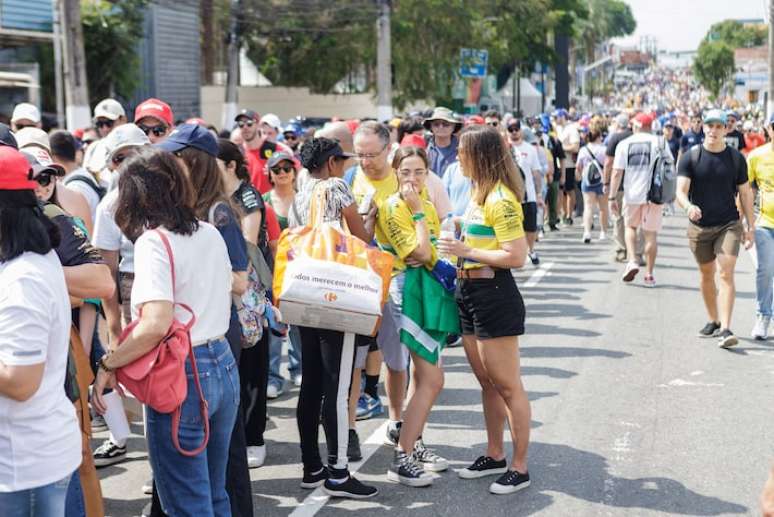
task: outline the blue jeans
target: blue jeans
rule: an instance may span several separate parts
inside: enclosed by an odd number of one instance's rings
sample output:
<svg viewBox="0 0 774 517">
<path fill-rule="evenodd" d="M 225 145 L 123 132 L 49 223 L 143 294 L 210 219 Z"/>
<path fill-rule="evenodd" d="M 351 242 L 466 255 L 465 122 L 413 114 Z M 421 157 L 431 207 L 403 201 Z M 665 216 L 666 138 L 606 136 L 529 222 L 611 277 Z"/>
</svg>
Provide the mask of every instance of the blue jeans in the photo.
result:
<svg viewBox="0 0 774 517">
<path fill-rule="evenodd" d="M 65 500 L 71 475 L 69 474 L 62 479 L 50 484 L 35 488 L 13 492 L 6 492 L 0 493 L 0 514 L 4 517 L 63 517 L 65 510 Z"/>
<path fill-rule="evenodd" d="M 267 329 L 265 331 L 269 333 L 270 360 L 269 383 L 283 386 L 284 380 L 280 373 L 280 368 L 283 342 L 288 341 L 288 346 L 289 372 L 291 376 L 301 373 L 301 344 L 299 331 L 296 326 L 290 326 L 289 334 L 287 338 L 276 336 Z"/>
<path fill-rule="evenodd" d="M 198 517 L 231 516 L 229 498 L 226 491 L 226 472 L 230 441 L 240 397 L 238 368 L 226 339 L 219 339 L 193 348 L 198 368 L 202 390 L 209 407 L 210 436 L 206 449 L 195 457 L 182 456 L 173 445 L 171 434 L 171 414 L 160 413 L 147 406 L 147 437 L 149 456 L 162 509 L 170 517 L 185 516 Z M 188 379 L 188 394 L 182 406 L 178 437 L 181 448 L 189 450 L 193 449 L 201 443 L 204 433 L 199 397 L 193 378 L 190 361 L 186 361 L 186 371 Z"/>
<path fill-rule="evenodd" d="M 759 315 L 770 318 L 772 317 L 772 309 L 774 294 L 774 228 L 760 227 L 756 227 L 755 234 L 755 241 L 757 253 L 758 266 L 756 272 L 757 311 Z"/>
<path fill-rule="evenodd" d="M 65 517 L 86 517 L 85 503 L 78 469 L 72 474 L 66 495 Z"/>
</svg>

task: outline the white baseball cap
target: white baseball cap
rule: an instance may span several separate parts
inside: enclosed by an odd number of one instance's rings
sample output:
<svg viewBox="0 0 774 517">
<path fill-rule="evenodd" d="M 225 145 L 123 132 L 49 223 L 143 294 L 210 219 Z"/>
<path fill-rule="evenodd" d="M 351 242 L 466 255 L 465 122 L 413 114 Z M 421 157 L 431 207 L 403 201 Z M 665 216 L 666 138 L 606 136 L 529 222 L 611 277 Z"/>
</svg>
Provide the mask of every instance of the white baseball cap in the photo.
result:
<svg viewBox="0 0 774 517">
<path fill-rule="evenodd" d="M 263 116 L 260 120 L 260 124 L 265 124 L 275 129 L 278 133 L 282 131 L 282 124 L 280 119 L 277 115 L 269 113 Z"/>
<path fill-rule="evenodd" d="M 125 111 L 121 104 L 114 99 L 109 98 L 103 100 L 99 103 L 97 105 L 94 110 L 94 119 L 102 117 L 115 121 L 120 117 L 125 115 Z"/>
<path fill-rule="evenodd" d="M 116 152 L 127 147 L 147 145 L 151 143 L 147 135 L 136 125 L 132 123 L 128 123 L 117 127 L 105 138 L 104 145 L 107 159 L 111 159 Z"/>
<path fill-rule="evenodd" d="M 11 119 L 13 123 L 19 120 L 29 120 L 36 124 L 41 122 L 41 115 L 39 109 L 35 105 L 28 103 L 20 103 L 15 106 Z"/>
<path fill-rule="evenodd" d="M 50 153 L 51 150 L 48 136 L 46 132 L 39 128 L 31 127 L 27 127 L 20 130 L 14 134 L 19 149 L 32 145 L 36 145 L 44 149 Z"/>
</svg>

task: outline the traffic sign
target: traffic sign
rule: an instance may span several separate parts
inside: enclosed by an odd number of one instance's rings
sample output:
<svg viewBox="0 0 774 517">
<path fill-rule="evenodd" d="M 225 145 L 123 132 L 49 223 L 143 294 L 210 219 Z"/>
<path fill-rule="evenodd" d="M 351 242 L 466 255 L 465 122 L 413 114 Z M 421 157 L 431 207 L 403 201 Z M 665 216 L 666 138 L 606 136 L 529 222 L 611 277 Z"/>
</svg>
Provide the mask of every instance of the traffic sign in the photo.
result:
<svg viewBox="0 0 774 517">
<path fill-rule="evenodd" d="M 460 51 L 460 64 L 459 75 L 462 77 L 482 77 L 486 76 L 488 63 L 488 50 L 479 49 L 461 48 Z"/>
</svg>

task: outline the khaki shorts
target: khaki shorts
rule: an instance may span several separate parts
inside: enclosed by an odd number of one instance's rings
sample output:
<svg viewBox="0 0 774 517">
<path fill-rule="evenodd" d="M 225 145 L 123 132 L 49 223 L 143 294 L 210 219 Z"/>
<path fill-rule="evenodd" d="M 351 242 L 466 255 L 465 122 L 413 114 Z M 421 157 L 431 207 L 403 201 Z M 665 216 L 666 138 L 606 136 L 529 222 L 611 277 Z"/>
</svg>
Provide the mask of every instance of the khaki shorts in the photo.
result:
<svg viewBox="0 0 774 517">
<path fill-rule="evenodd" d="M 743 227 L 741 221 L 738 220 L 721 226 L 702 227 L 690 222 L 687 231 L 690 248 L 696 259 L 699 264 L 705 264 L 714 261 L 718 255 L 728 255 L 737 257 L 740 249 L 743 233 Z"/>
<path fill-rule="evenodd" d="M 662 214 L 663 206 L 646 202 L 645 204 L 624 204 L 623 211 L 624 222 L 626 227 L 635 228 L 640 228 L 644 231 L 649 232 L 659 232 L 662 227 Z"/>
</svg>

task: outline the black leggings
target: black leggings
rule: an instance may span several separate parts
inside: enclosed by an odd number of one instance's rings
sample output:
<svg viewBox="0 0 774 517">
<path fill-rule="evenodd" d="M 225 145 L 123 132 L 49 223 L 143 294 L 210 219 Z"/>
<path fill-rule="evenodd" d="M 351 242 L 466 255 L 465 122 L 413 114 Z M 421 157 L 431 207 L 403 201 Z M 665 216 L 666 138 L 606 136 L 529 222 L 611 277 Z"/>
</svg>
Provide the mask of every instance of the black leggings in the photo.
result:
<svg viewBox="0 0 774 517">
<path fill-rule="evenodd" d="M 346 450 L 348 439 L 348 404 L 355 351 L 354 340 L 344 344 L 344 333 L 332 330 L 318 329 L 299 326 L 302 346 L 302 381 L 297 409 L 297 421 L 299 430 L 303 464 L 306 471 L 316 472 L 323 466 L 320 456 L 318 441 L 321 408 L 328 453 L 328 464 L 339 469 L 347 468 Z M 339 444 L 344 454 L 339 455 Z"/>
<path fill-rule="evenodd" d="M 244 411 L 244 417 L 247 446 L 264 446 L 264 432 L 266 427 L 267 411 L 267 399 L 266 395 L 269 373 L 269 349 L 268 336 L 269 330 L 265 329 L 262 339 L 255 346 L 242 350 L 239 367 L 241 387 L 241 405 Z"/>
</svg>

